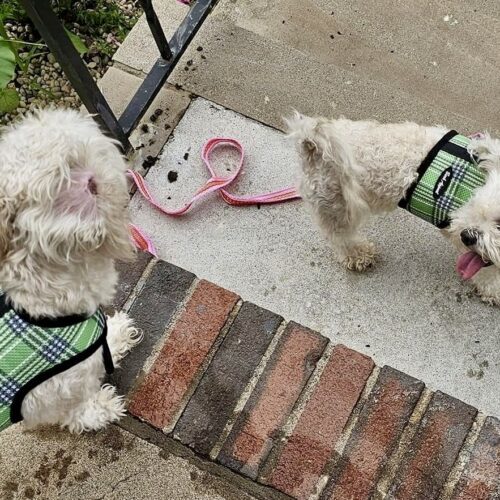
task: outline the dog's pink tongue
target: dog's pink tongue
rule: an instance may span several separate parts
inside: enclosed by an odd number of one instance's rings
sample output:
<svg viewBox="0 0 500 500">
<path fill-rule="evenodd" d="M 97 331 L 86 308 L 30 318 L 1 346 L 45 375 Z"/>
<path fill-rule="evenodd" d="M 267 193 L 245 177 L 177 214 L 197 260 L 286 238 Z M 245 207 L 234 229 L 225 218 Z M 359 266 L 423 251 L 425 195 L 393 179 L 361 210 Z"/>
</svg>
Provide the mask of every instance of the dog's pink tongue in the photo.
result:
<svg viewBox="0 0 500 500">
<path fill-rule="evenodd" d="M 458 273 L 464 280 L 468 280 L 472 278 L 480 269 L 486 265 L 486 264 L 478 254 L 474 252 L 470 251 L 463 254 L 459 256 L 457 260 L 456 269 Z"/>
</svg>

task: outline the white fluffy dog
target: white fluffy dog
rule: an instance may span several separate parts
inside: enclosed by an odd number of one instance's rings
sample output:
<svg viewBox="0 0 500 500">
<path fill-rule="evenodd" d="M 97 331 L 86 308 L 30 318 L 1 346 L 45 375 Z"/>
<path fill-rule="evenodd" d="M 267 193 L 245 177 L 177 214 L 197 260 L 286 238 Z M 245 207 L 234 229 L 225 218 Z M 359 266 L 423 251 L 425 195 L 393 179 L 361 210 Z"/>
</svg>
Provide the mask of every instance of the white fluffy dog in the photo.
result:
<svg viewBox="0 0 500 500">
<path fill-rule="evenodd" d="M 74 324 L 74 319 L 98 318 L 90 325 L 103 327 L 107 322 L 107 339 L 79 362 L 40 383 L 24 386 L 31 389 L 19 400 L 21 417 L 28 428 L 44 424 L 58 424 L 75 433 L 99 429 L 124 415 L 124 402 L 111 385 L 103 385 L 106 355 L 116 364 L 142 337 L 126 315 L 120 312 L 106 321 L 99 308 L 112 301 L 117 281 L 114 259 L 131 259 L 135 253 L 129 236 L 127 211 L 128 197 L 125 163 L 114 141 L 103 135 L 93 120 L 74 111 L 50 110 L 32 115 L 5 130 L 0 139 L 0 287 L 3 291 L 4 313 L 2 326 L 13 325 L 12 335 L 0 331 L 0 340 L 8 344 L 13 335 L 24 336 L 24 349 L 32 348 L 33 363 L 24 368 L 32 370 L 34 362 L 57 361 L 66 344 L 56 337 L 62 330 L 57 328 L 39 329 L 44 324 Z M 2 359 L 8 356 L 8 348 L 0 344 L 0 404 L 7 405 L 19 388 L 2 370 Z M 32 318 L 36 327 L 26 324 Z M 46 345 L 41 351 L 37 342 Z"/>
<path fill-rule="evenodd" d="M 375 264 L 377 255 L 375 245 L 360 234 L 360 228 L 370 215 L 391 211 L 408 203 L 412 196 L 419 198 L 413 204 L 429 202 L 430 210 L 447 217 L 436 218 L 435 224 L 462 252 L 457 261 L 457 270 L 464 279 L 471 279 L 482 299 L 491 304 L 500 304 L 500 141 L 485 134 L 469 140 L 461 137 L 464 145 L 461 153 L 456 145 L 449 146 L 465 159 L 443 167 L 442 176 L 428 174 L 435 184 L 423 188 L 427 193 L 413 191 L 439 148 L 438 143 L 443 147 L 455 135 L 442 126 L 428 127 L 412 123 L 384 124 L 374 121 L 354 121 L 343 119 L 310 118 L 297 113 L 286 121 L 290 135 L 297 142 L 302 162 L 301 194 L 311 210 L 317 222 L 329 240 L 339 260 L 347 269 L 362 271 Z M 454 194 L 448 196 L 451 177 L 462 176 L 469 166 L 473 178 L 482 181 L 476 186 L 473 182 L 464 189 L 456 184 Z M 419 208 L 412 205 L 410 211 L 424 218 L 426 208 L 419 214 Z M 433 167 L 440 169 L 435 163 L 448 156 L 446 152 L 433 161 Z"/>
</svg>

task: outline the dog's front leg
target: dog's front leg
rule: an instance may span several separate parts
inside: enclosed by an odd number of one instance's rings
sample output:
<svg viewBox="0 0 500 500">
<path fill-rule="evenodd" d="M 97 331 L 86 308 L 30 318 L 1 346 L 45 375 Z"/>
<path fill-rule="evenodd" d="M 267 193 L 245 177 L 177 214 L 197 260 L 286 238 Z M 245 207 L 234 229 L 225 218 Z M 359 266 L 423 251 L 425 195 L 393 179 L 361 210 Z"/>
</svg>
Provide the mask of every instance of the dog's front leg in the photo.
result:
<svg viewBox="0 0 500 500">
<path fill-rule="evenodd" d="M 114 388 L 108 385 L 100 386 L 105 373 L 104 369 L 102 347 L 87 359 L 60 374 L 54 376 L 41 384 L 28 393 L 23 402 L 21 412 L 23 416 L 25 429 L 29 429 L 46 424 L 57 424 L 76 433 L 101 429 L 109 423 L 116 421 L 125 414 L 125 406 L 123 398 L 117 395 Z"/>
<path fill-rule="evenodd" d="M 500 305 L 500 269 L 492 265 L 493 266 L 486 267 L 480 270 L 472 279 L 472 281 L 478 294 L 483 301 L 491 305 Z"/>
<path fill-rule="evenodd" d="M 89 398 L 81 403 L 74 409 L 69 411 L 67 421 L 63 423 L 72 432 L 77 432 L 101 429 L 107 425 L 120 419 L 125 413 L 125 404 L 124 397 L 116 394 L 116 390 L 113 386 L 106 384 Z M 142 333 L 133 326 L 131 318 L 123 312 L 117 312 L 113 317 L 107 318 L 108 333 L 107 340 L 112 357 L 114 366 L 118 366 L 118 362 L 137 344 L 142 340 Z"/>
</svg>

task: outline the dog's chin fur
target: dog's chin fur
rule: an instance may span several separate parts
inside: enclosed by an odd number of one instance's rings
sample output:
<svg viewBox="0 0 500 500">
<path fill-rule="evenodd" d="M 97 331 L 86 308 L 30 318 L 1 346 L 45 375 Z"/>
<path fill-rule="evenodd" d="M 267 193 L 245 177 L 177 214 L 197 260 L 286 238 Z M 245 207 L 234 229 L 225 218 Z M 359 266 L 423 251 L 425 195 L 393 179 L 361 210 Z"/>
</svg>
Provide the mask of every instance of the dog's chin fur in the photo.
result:
<svg viewBox="0 0 500 500">
<path fill-rule="evenodd" d="M 127 260 L 133 258 L 134 252 L 129 234 L 127 209 L 128 193 L 125 162 L 114 141 L 102 134 L 92 118 L 73 111 L 53 109 L 36 113 L 25 118 L 5 131 L 0 140 L 0 285 L 14 307 L 25 311 L 33 317 L 56 317 L 77 314 L 93 314 L 98 307 L 111 303 L 117 280 L 114 259 Z M 21 410 L 27 427 L 46 423 L 63 425 L 74 431 L 97 429 L 123 415 L 123 400 L 108 386 L 100 387 L 104 371 L 101 348 L 85 361 L 40 385 L 26 396 Z M 119 314 L 108 321 L 108 340 L 115 363 L 140 340 L 140 335 L 125 315 Z"/>
<path fill-rule="evenodd" d="M 297 144 L 302 166 L 300 192 L 317 223 L 329 241 L 339 260 L 347 269 L 362 271 L 374 265 L 377 258 L 376 246 L 360 234 L 360 229 L 370 216 L 394 210 L 417 176 L 417 169 L 429 151 L 448 130 L 443 126 L 428 127 L 412 123 L 384 124 L 374 121 L 353 121 L 343 118 L 333 120 L 309 117 L 296 113 L 292 117 L 285 120 L 289 135 Z M 500 189 L 500 141 L 486 134 L 471 141 L 470 152 L 479 156 L 480 166 L 486 173 L 486 184 L 475 192 L 471 200 L 453 214 L 450 227 L 442 232 L 452 240 L 460 251 L 472 250 L 494 265 L 481 269 L 472 280 L 482 299 L 489 303 L 500 304 L 500 202 L 498 196 Z M 468 249 L 461 243 L 460 233 L 465 229 L 475 229 L 479 235 L 477 245 Z"/>
</svg>

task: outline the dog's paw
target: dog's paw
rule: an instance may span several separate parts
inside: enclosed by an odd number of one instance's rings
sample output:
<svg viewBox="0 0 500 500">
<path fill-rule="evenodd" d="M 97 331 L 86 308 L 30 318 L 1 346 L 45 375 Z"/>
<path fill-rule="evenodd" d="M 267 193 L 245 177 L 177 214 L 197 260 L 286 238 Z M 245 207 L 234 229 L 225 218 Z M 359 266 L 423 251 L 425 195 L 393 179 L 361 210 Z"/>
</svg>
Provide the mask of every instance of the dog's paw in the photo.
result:
<svg viewBox="0 0 500 500">
<path fill-rule="evenodd" d="M 349 248 L 349 252 L 342 262 L 345 268 L 352 271 L 362 272 L 374 266 L 377 260 L 377 251 L 375 245 L 371 242 L 365 242 Z"/>
<path fill-rule="evenodd" d="M 142 341 L 143 337 L 143 332 L 134 327 L 132 319 L 125 313 L 121 312 L 117 312 L 114 316 L 108 319 L 108 342 L 113 359 L 115 364 L 121 359 L 134 347 Z"/>
<path fill-rule="evenodd" d="M 500 296 L 488 293 L 486 293 L 482 291 L 476 287 L 475 290 L 476 294 L 478 295 L 482 302 L 486 303 L 487 305 L 494 306 L 500 306 Z"/>
<path fill-rule="evenodd" d="M 490 266 L 482 269 L 472 278 L 474 289 L 476 293 L 484 303 L 493 306 L 500 306 L 500 270 L 495 266 Z"/>
<path fill-rule="evenodd" d="M 117 421 L 126 414 L 125 401 L 124 396 L 118 395 L 116 393 L 116 388 L 109 384 L 104 384 L 101 388 L 97 396 L 96 403 L 97 408 L 100 409 L 102 419 L 105 420 L 105 424 Z"/>
<path fill-rule="evenodd" d="M 124 397 L 116 394 L 116 389 L 108 384 L 104 384 L 93 398 L 82 404 L 72 412 L 70 413 L 69 418 L 61 425 L 67 428 L 71 433 L 79 433 L 99 430 L 105 427 L 109 424 L 117 421 L 125 415 L 126 411 Z"/>
</svg>

